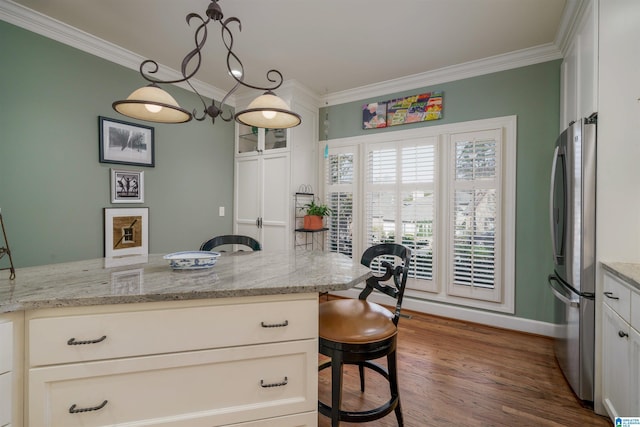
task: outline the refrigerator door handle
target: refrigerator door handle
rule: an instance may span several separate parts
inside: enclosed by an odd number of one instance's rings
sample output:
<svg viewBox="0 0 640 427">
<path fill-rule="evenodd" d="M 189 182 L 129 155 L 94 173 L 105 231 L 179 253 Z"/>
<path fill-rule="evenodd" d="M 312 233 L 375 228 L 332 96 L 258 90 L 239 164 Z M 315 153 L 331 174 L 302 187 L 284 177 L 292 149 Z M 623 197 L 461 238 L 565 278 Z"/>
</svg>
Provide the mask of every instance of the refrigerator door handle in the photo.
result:
<svg viewBox="0 0 640 427">
<path fill-rule="evenodd" d="M 552 246 L 553 256 L 555 261 L 559 260 L 560 256 L 558 253 L 556 242 L 556 230 L 554 218 L 554 202 L 555 180 L 556 174 L 557 162 L 559 155 L 559 147 L 557 145 L 554 151 L 552 167 L 551 171 L 550 198 L 549 206 L 550 222 L 550 227 Z"/>
<path fill-rule="evenodd" d="M 579 307 L 580 305 L 579 301 L 573 301 L 559 290 L 554 283 L 558 283 L 561 287 L 562 285 L 554 275 L 550 275 L 548 278 L 548 282 L 550 286 L 551 291 L 555 296 L 557 298 L 565 304 L 571 307 Z"/>
</svg>

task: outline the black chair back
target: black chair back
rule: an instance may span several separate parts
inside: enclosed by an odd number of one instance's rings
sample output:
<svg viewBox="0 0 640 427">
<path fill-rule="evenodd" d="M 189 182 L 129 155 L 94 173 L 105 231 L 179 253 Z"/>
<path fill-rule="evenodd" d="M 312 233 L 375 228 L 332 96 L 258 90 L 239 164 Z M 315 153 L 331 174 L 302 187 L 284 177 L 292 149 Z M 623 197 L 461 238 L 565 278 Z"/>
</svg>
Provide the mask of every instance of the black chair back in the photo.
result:
<svg viewBox="0 0 640 427">
<path fill-rule="evenodd" d="M 397 325 L 399 318 L 405 289 L 408 276 L 411 254 L 410 249 L 402 245 L 393 243 L 382 243 L 368 248 L 363 254 L 360 263 L 367 267 L 372 268 L 374 275 L 366 280 L 366 286 L 360 294 L 358 299 L 365 300 L 375 289 L 396 299 L 396 304 L 393 322 Z M 376 275 L 376 266 L 371 265 L 379 262 L 379 265 L 385 269 L 383 275 Z M 402 265 L 393 265 L 395 258 L 400 258 Z M 392 277 L 394 281 L 389 281 Z"/>
<path fill-rule="evenodd" d="M 256 240 L 251 237 L 242 235 L 220 235 L 222 236 L 217 236 L 203 243 L 200 248 L 201 251 L 210 251 L 217 247 L 224 245 L 242 245 L 247 247 L 254 251 L 259 251 L 262 249 L 260 243 Z"/>
</svg>

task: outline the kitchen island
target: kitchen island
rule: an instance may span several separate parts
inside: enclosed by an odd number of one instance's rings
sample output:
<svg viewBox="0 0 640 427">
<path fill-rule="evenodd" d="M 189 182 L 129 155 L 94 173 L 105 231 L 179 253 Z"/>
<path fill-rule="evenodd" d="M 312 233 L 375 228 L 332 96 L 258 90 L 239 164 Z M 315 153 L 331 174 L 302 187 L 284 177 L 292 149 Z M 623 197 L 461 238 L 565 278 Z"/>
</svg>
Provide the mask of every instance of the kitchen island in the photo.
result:
<svg viewBox="0 0 640 427">
<path fill-rule="evenodd" d="M 365 280 L 371 271 L 341 254 L 308 251 L 276 252 L 261 251 L 222 255 L 212 269 L 173 271 L 161 255 L 151 255 L 141 264 L 111 266 L 121 260 L 100 259 L 19 269 L 15 280 L 0 279 L 0 336 L 9 341 L 11 365 L 2 376 L 9 375 L 10 390 L 0 389 L 2 402 L 9 393 L 12 426 L 104 426 L 109 425 L 166 426 L 311 426 L 317 424 L 317 293 L 347 289 Z M 3 335 L 3 328 L 11 331 Z"/>
</svg>

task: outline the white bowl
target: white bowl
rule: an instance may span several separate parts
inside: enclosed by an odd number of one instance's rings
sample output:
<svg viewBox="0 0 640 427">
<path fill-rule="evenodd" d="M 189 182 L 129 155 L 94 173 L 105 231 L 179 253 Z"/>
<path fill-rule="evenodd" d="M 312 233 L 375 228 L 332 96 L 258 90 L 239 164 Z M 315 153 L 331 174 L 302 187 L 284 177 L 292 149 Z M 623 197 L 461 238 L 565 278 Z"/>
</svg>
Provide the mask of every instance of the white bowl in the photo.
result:
<svg viewBox="0 0 640 427">
<path fill-rule="evenodd" d="M 183 251 L 181 252 L 177 252 L 165 255 L 163 258 L 170 261 L 170 267 L 175 270 L 194 269 L 206 269 L 214 266 L 220 254 L 219 252 L 203 251 Z"/>
</svg>

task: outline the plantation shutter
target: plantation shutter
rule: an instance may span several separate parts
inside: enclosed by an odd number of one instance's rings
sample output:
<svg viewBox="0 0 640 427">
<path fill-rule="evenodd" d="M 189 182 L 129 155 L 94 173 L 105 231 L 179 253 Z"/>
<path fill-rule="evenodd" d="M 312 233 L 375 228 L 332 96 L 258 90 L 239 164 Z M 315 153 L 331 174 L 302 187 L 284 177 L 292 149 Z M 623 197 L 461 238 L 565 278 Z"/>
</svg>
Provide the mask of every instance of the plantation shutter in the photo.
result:
<svg viewBox="0 0 640 427">
<path fill-rule="evenodd" d="M 333 214 L 327 218 L 327 223 L 326 246 L 329 251 L 342 253 L 351 256 L 353 252 L 353 225 L 354 213 L 353 208 L 355 180 L 355 154 L 352 148 L 345 149 L 334 149 L 329 151 L 328 157 L 325 162 L 326 168 L 325 172 L 326 182 L 325 203 L 333 210 Z"/>
<path fill-rule="evenodd" d="M 450 274 L 449 293 L 454 295 L 478 298 L 493 301 L 499 301 L 501 297 L 499 282 L 499 250 L 501 213 L 499 209 L 501 196 L 500 189 L 500 155 L 501 139 L 499 130 L 455 134 L 451 136 L 452 170 L 450 182 L 451 189 L 450 228 Z"/>
<path fill-rule="evenodd" d="M 435 209 L 435 163 L 436 159 L 435 138 L 428 138 L 383 144 L 373 144 L 367 147 L 367 156 L 365 190 L 366 245 L 371 246 L 379 243 L 390 242 L 400 243 L 410 248 L 412 253 L 408 287 L 427 291 L 433 288 L 435 235 L 434 231 Z"/>
</svg>

